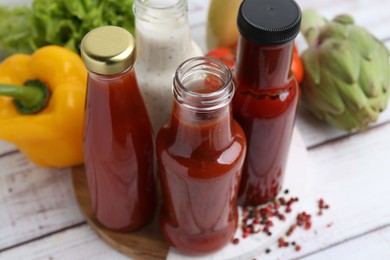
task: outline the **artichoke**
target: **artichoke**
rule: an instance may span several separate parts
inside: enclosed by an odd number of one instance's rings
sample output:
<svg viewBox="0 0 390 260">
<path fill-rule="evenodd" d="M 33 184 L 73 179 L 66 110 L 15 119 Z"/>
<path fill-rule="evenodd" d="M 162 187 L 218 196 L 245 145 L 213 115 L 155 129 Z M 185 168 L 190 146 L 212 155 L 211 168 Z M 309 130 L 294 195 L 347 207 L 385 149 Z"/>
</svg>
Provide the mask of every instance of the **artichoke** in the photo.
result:
<svg viewBox="0 0 390 260">
<path fill-rule="evenodd" d="M 305 74 L 302 86 L 302 98 L 305 105 L 316 117 L 327 122 L 336 127 L 347 131 L 364 129 L 377 120 L 380 113 L 386 108 L 389 96 L 390 75 L 389 52 L 383 43 L 377 39 L 365 29 L 354 24 L 353 17 L 346 15 L 336 16 L 332 21 L 328 21 L 322 17 L 314 10 L 308 10 L 303 13 L 301 30 L 309 44 L 309 48 L 303 52 L 301 57 L 304 64 Z"/>
</svg>

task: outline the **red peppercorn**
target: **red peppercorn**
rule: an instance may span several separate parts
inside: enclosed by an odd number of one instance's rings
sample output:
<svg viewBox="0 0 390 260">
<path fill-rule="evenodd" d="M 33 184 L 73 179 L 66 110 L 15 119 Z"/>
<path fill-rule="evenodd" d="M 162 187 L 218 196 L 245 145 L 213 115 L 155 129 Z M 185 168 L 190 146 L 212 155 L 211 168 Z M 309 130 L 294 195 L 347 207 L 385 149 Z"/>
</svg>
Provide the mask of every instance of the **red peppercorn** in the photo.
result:
<svg viewBox="0 0 390 260">
<path fill-rule="evenodd" d="M 295 248 L 296 251 L 300 251 L 301 250 L 301 246 L 300 245 L 296 245 Z"/>
<path fill-rule="evenodd" d="M 279 238 L 278 243 L 278 245 L 280 248 L 284 246 L 285 242 L 283 238 Z"/>
<path fill-rule="evenodd" d="M 261 208 L 260 211 L 261 216 L 264 217 L 266 214 L 267 216 L 268 211 L 264 208 Z"/>
<path fill-rule="evenodd" d="M 292 224 L 286 234 L 288 236 L 289 236 L 293 233 L 297 226 L 297 224 L 293 224 L 293 226 Z"/>
<path fill-rule="evenodd" d="M 291 206 L 295 201 L 295 198 L 290 198 L 287 203 L 287 206 Z"/>
<path fill-rule="evenodd" d="M 332 227 L 333 223 L 334 222 L 329 222 L 331 223 L 326 224 L 327 229 L 328 228 Z"/>
<path fill-rule="evenodd" d="M 251 231 L 251 230 L 250 226 L 246 226 L 244 229 L 244 233 L 250 233 Z"/>
<path fill-rule="evenodd" d="M 234 243 L 232 244 L 236 244 L 235 245 L 239 243 L 241 241 L 237 238 L 234 238 L 232 242 Z"/>
<path fill-rule="evenodd" d="M 265 226 L 263 229 L 264 232 L 267 233 L 269 232 L 269 230 L 268 226 Z"/>
<path fill-rule="evenodd" d="M 305 225 L 305 229 L 308 230 L 311 228 L 312 224 L 311 222 L 307 222 Z"/>
</svg>

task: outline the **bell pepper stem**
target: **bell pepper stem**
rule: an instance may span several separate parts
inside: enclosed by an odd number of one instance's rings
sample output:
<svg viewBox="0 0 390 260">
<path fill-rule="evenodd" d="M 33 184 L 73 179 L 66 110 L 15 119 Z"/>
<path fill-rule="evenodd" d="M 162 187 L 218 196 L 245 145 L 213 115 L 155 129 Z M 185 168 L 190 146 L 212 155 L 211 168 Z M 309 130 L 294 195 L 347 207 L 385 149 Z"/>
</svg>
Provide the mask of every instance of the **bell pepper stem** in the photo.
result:
<svg viewBox="0 0 390 260">
<path fill-rule="evenodd" d="M 19 86 L 4 84 L 0 84 L 0 96 L 8 96 L 14 98 L 14 103 L 18 111 L 22 114 L 33 114 L 38 112 L 45 108 L 48 102 L 49 96 L 49 91 L 46 85 L 40 81 L 37 80 L 25 81 L 24 86 Z"/>
</svg>

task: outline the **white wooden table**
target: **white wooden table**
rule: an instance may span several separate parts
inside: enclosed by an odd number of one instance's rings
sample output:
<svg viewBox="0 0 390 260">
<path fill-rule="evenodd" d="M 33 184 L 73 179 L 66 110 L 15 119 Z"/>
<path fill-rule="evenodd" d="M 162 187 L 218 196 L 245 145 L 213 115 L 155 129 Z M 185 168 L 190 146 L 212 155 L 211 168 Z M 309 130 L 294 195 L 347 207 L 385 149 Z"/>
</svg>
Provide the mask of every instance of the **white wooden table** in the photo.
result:
<svg viewBox="0 0 390 260">
<path fill-rule="evenodd" d="M 332 207 L 321 217 L 313 217 L 313 230 L 294 233 L 294 239 L 302 245 L 301 251 L 296 252 L 291 248 L 274 250 L 269 254 L 253 257 L 260 259 L 390 259 L 390 109 L 386 110 L 375 125 L 363 132 L 349 134 L 336 130 L 317 120 L 301 107 L 297 120 L 297 124 L 308 150 L 310 163 L 309 196 L 303 207 L 314 214 L 317 200 L 322 196 Z M 72 189 L 69 169 L 54 170 L 38 168 L 31 163 L 12 145 L 0 141 L 0 259 L 126 259 L 126 257 L 110 248 L 89 228 L 77 206 Z M 367 27 L 390 48 L 390 0 L 315 0 L 297 0 L 302 8 L 317 8 L 328 18 L 343 12 L 351 13 L 358 24 Z M 189 0 L 190 20 L 193 36 L 205 51 L 205 24 L 209 0 Z M 297 39 L 298 46 L 301 50 L 304 45 L 302 39 Z M 0 0 L 0 4 L 8 3 L 13 1 Z M 333 223 L 332 227 L 327 227 L 328 223 Z"/>
</svg>

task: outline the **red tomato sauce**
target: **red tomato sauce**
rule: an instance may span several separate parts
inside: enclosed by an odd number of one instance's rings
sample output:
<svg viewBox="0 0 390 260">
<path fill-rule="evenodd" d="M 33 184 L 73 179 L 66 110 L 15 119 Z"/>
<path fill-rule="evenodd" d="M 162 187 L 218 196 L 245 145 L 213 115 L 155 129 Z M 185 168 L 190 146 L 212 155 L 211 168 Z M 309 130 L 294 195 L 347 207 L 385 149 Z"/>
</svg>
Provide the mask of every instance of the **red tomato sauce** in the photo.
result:
<svg viewBox="0 0 390 260">
<path fill-rule="evenodd" d="M 239 194 L 239 204 L 246 205 L 258 205 L 271 200 L 276 197 L 282 186 L 294 123 L 299 94 L 299 90 L 296 81 L 292 75 L 290 69 L 293 47 L 293 41 L 280 45 L 267 46 L 255 44 L 240 36 L 235 73 L 235 79 L 237 90 L 233 101 L 234 115 L 244 130 L 247 138 L 248 149 L 243 171 Z"/>
<path fill-rule="evenodd" d="M 109 76 L 105 75 L 90 74 L 88 81 L 88 87 L 86 107 L 86 119 L 84 135 L 85 165 L 90 193 L 92 207 L 98 221 L 108 228 L 123 231 L 137 229 L 150 221 L 153 215 L 155 207 L 154 166 L 154 146 L 151 125 L 139 90 L 133 68 L 121 74 Z"/>
<path fill-rule="evenodd" d="M 246 148 L 245 136 L 242 129 L 232 117 L 230 104 L 216 111 L 204 113 L 200 113 L 184 107 L 175 100 L 172 114 L 171 121 L 160 130 L 157 139 L 157 152 L 164 203 L 161 209 L 160 220 L 160 226 L 165 238 L 175 249 L 188 254 L 205 254 L 219 249 L 231 241 L 237 227 L 238 214 L 236 203 L 238 189 Z M 206 79 L 204 86 L 193 88 L 197 93 L 210 93 L 215 87 L 215 81 L 207 83 L 210 79 Z"/>
</svg>

